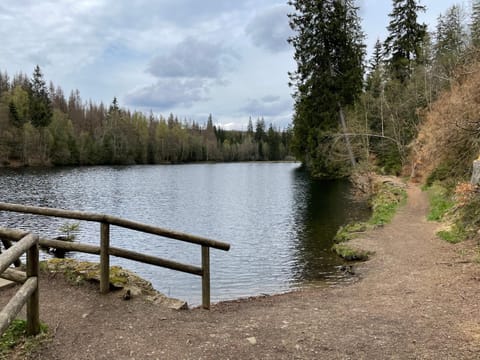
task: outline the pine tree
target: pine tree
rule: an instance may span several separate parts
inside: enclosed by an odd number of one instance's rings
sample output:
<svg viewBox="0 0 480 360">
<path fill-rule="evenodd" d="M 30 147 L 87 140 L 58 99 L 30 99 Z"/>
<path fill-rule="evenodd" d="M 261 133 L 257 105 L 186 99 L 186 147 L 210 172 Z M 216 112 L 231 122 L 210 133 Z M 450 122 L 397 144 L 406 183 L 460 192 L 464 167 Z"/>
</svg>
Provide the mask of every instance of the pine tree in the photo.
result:
<svg viewBox="0 0 480 360">
<path fill-rule="evenodd" d="M 363 34 L 360 27 L 360 21 L 357 15 L 357 8 L 352 0 L 292 0 L 288 3 L 295 8 L 295 12 L 289 15 L 291 28 L 295 31 L 295 35 L 289 39 L 295 50 L 294 58 L 297 63 L 297 70 L 290 74 L 291 84 L 295 86 L 294 142 L 293 146 L 296 154 L 315 174 L 327 176 L 336 176 L 338 171 L 328 157 L 328 146 L 333 143 L 332 134 L 338 133 L 339 127 L 345 132 L 345 120 L 343 116 L 343 108 L 352 104 L 361 92 L 363 79 L 363 59 L 364 53 Z M 355 159 L 349 150 L 350 161 L 354 164 Z M 348 137 L 346 137 L 346 148 L 350 150 Z"/>
<path fill-rule="evenodd" d="M 472 15 L 470 28 L 472 45 L 477 48 L 480 48 L 480 0 L 473 0 L 472 9 Z"/>
<path fill-rule="evenodd" d="M 43 128 L 49 125 L 52 120 L 53 113 L 48 91 L 39 66 L 37 65 L 34 70 L 33 76 L 30 82 L 30 112 L 31 122 L 34 127 L 39 128 Z"/>
<path fill-rule="evenodd" d="M 393 11 L 389 14 L 390 20 L 388 27 L 389 34 L 384 43 L 385 55 L 393 76 L 403 82 L 410 77 L 412 70 L 412 64 L 421 58 L 423 40 L 426 34 L 426 24 L 418 24 L 418 13 L 426 11 L 425 7 L 417 4 L 417 0 L 393 0 Z"/>
</svg>

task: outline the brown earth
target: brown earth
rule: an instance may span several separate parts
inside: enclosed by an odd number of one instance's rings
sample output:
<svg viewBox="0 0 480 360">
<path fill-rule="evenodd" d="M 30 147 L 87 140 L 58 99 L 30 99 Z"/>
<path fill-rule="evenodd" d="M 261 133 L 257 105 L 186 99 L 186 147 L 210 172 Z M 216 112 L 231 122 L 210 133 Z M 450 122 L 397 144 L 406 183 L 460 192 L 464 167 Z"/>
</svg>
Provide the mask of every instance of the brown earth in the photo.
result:
<svg viewBox="0 0 480 360">
<path fill-rule="evenodd" d="M 425 195 L 414 185 L 408 187 L 409 200 L 389 225 L 369 233 L 362 238 L 354 240 L 354 244 L 376 252 L 370 261 L 354 266 L 359 280 L 348 285 L 319 289 L 309 289 L 277 296 L 255 298 L 215 304 L 210 311 L 199 309 L 184 311 L 169 310 L 137 298 L 125 302 L 117 292 L 102 297 L 95 286 L 71 286 L 59 276 L 42 279 L 41 290 L 41 317 L 50 327 L 54 337 L 30 357 L 37 359 L 480 359 L 480 271 L 478 247 L 473 241 L 451 246 L 434 236 L 438 224 L 425 221 L 428 203 Z M 1 303 L 13 289 L 1 292 Z"/>
</svg>

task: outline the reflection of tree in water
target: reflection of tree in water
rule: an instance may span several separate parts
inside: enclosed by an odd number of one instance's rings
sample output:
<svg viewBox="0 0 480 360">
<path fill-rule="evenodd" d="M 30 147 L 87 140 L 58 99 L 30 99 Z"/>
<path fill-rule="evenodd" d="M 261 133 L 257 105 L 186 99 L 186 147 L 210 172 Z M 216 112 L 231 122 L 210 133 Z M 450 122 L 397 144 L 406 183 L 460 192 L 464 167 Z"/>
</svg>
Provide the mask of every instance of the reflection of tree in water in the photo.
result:
<svg viewBox="0 0 480 360">
<path fill-rule="evenodd" d="M 293 229 L 293 267 L 292 272 L 294 281 L 313 281 L 317 280 L 336 281 L 340 280 L 340 274 L 337 267 L 342 264 L 342 260 L 332 253 L 331 248 L 334 236 L 339 227 L 347 222 L 363 220 L 367 218 L 369 214 L 368 205 L 364 202 L 355 200 L 351 195 L 351 188 L 348 181 L 338 180 L 333 181 L 317 180 L 311 179 L 304 171 L 297 171 L 293 172 L 294 180 L 294 221 L 295 225 Z"/>
</svg>

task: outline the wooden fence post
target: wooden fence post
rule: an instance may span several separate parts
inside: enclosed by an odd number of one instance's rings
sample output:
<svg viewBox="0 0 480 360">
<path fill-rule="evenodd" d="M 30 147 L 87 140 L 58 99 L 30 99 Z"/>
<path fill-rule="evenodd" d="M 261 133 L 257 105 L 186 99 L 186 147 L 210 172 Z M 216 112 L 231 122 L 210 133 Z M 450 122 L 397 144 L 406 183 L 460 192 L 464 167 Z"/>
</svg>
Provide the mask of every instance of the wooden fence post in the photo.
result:
<svg viewBox="0 0 480 360">
<path fill-rule="evenodd" d="M 36 277 L 37 281 L 36 289 L 27 300 L 27 335 L 31 336 L 39 334 L 40 330 L 39 307 L 39 257 L 38 236 L 35 244 L 31 246 L 27 252 L 27 279 L 32 277 Z"/>
<path fill-rule="evenodd" d="M 209 247 L 207 246 L 202 246 L 202 307 L 205 309 L 210 309 L 210 268 Z"/>
<path fill-rule="evenodd" d="M 110 228 L 108 223 L 103 223 L 102 221 L 101 226 L 101 233 L 100 256 L 100 292 L 103 294 L 107 294 L 110 288 L 109 275 L 109 254 L 110 232 Z"/>
</svg>

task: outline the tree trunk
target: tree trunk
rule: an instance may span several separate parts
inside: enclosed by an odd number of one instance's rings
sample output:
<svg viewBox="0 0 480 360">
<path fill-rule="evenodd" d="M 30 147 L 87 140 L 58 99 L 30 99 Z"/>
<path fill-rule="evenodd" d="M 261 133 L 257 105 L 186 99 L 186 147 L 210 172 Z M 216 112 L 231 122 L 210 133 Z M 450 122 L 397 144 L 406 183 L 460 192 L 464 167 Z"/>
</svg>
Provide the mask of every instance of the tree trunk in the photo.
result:
<svg viewBox="0 0 480 360">
<path fill-rule="evenodd" d="M 347 129 L 346 125 L 345 118 L 342 106 L 338 103 L 339 109 L 339 116 L 342 129 L 345 139 L 349 158 L 351 163 L 354 168 L 356 167 L 356 163 L 354 155 L 352 149 L 349 137 L 345 134 L 347 134 Z"/>
</svg>

